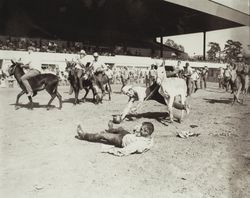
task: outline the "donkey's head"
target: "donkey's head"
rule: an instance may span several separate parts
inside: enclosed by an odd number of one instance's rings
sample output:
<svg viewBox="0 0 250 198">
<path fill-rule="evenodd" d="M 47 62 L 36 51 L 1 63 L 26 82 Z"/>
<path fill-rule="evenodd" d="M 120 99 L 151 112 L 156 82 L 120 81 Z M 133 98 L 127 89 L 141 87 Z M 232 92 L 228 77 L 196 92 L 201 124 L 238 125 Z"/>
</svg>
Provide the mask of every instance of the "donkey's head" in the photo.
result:
<svg viewBox="0 0 250 198">
<path fill-rule="evenodd" d="M 16 62 L 12 60 L 11 61 L 12 65 L 9 66 L 8 71 L 8 72 L 11 77 L 12 74 L 13 76 L 17 67 L 20 67 L 21 63 Z"/>
<path fill-rule="evenodd" d="M 162 67 L 158 67 L 157 70 L 156 74 L 157 74 L 156 80 L 157 84 L 159 84 L 160 85 L 162 81 L 166 78 L 166 74 L 165 67 L 161 66 Z"/>
<path fill-rule="evenodd" d="M 65 58 L 66 66 L 65 71 L 70 72 L 73 68 L 74 70 L 74 68 L 76 64 L 74 61 L 69 61 L 66 59 Z"/>
</svg>

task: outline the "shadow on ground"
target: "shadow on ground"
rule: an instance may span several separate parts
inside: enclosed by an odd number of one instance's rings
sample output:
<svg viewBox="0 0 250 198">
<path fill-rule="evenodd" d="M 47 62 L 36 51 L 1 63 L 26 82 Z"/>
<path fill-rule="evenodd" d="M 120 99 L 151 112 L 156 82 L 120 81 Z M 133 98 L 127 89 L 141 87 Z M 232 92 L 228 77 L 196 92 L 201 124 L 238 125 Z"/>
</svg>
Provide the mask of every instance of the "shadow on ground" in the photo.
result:
<svg viewBox="0 0 250 198">
<path fill-rule="evenodd" d="M 12 106 L 16 106 L 20 108 L 25 108 L 30 109 L 30 103 L 26 103 L 28 104 L 17 104 L 19 105 L 13 104 L 9 104 Z M 35 102 L 33 102 L 33 108 L 47 108 L 47 104 L 45 105 L 40 105 L 39 103 Z M 50 108 L 56 108 L 56 106 L 54 105 L 50 105 Z"/>
<path fill-rule="evenodd" d="M 147 112 L 145 113 L 135 114 L 131 114 L 127 115 L 128 122 L 129 121 L 133 121 L 134 118 L 138 119 L 139 118 L 155 119 L 157 121 L 166 126 L 168 126 L 169 123 L 171 123 L 169 119 L 169 114 L 166 112 Z M 179 120 L 173 119 L 178 122 L 179 122 Z"/>
<path fill-rule="evenodd" d="M 75 98 L 70 98 L 62 100 L 62 103 L 69 103 L 74 104 L 75 100 Z M 90 98 L 86 98 L 84 102 L 82 99 L 79 99 L 79 102 L 81 103 L 90 102 L 88 103 L 93 103 L 93 99 Z"/>
<path fill-rule="evenodd" d="M 232 99 L 228 98 L 230 99 L 211 99 L 205 98 L 202 100 L 204 100 L 208 103 L 212 104 L 216 104 L 220 103 L 225 104 L 231 104 L 232 103 Z"/>
</svg>

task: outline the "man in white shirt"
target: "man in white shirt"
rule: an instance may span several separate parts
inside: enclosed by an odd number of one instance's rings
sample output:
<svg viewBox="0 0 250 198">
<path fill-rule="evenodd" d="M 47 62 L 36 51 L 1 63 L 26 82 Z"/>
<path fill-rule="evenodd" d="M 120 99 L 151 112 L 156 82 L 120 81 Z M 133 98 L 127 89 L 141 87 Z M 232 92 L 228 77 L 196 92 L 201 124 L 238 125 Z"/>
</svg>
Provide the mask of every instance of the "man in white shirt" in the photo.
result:
<svg viewBox="0 0 250 198">
<path fill-rule="evenodd" d="M 156 83 L 147 88 L 138 86 L 134 86 L 128 85 L 123 87 L 121 92 L 129 97 L 129 100 L 127 105 L 124 109 L 121 115 L 121 119 L 124 120 L 127 114 L 131 113 L 136 113 L 138 109 L 140 109 L 144 101 L 149 100 L 154 100 L 164 105 L 166 105 L 166 103 L 163 97 L 159 92 L 159 90 L 160 86 Z M 187 113 L 188 115 L 189 111 L 189 105 L 183 105 L 180 103 L 174 102 L 173 105 L 176 109 L 183 110 L 185 110 Z M 135 108 L 133 105 L 137 100 L 138 103 Z"/>
<path fill-rule="evenodd" d="M 191 94 L 191 76 L 193 72 L 191 67 L 188 62 L 185 64 L 184 72 L 183 76 L 186 78 L 187 90 L 187 96 L 190 96 Z"/>
<path fill-rule="evenodd" d="M 83 68 L 87 65 L 88 61 L 86 57 L 87 54 L 86 54 L 85 50 L 82 50 L 78 53 L 80 54 L 76 56 L 74 60 L 73 60 L 76 64 L 75 68 L 77 69 L 77 75 L 79 82 L 80 89 L 83 89 L 83 79 L 82 74 L 83 76 L 83 70 L 84 72 Z"/>
<path fill-rule="evenodd" d="M 152 133 L 154 132 L 154 125 L 150 122 L 143 122 L 140 126 L 136 126 L 132 133 L 126 130 L 121 127 L 115 129 L 112 124 L 109 124 L 109 129 L 101 132 L 99 133 L 85 133 L 80 125 L 78 125 L 77 130 L 77 134 L 76 138 L 80 140 L 84 140 L 88 141 L 93 142 L 107 143 L 115 146 L 110 149 L 103 151 L 118 156 L 126 156 L 130 154 L 137 153 L 142 153 L 149 150 L 152 147 L 153 143 Z"/>
<path fill-rule="evenodd" d="M 26 72 L 21 78 L 22 82 L 25 87 L 27 92 L 26 92 L 29 97 L 34 96 L 38 93 L 34 92 L 33 94 L 33 91 L 28 81 L 31 78 L 40 74 L 40 71 L 37 69 L 34 68 L 39 68 L 40 65 L 37 64 L 39 64 L 37 60 L 33 58 L 33 55 L 31 50 L 29 50 L 27 55 L 25 57 L 21 58 L 20 62 L 23 64 L 20 66 L 26 70 Z"/>
<path fill-rule="evenodd" d="M 195 91 L 193 92 L 195 93 L 198 89 L 198 81 L 200 77 L 198 72 L 197 69 L 194 69 L 194 70 L 191 76 L 192 90 L 191 92 Z M 195 85 L 195 90 L 194 88 Z"/>
<path fill-rule="evenodd" d="M 96 51 L 93 55 L 94 59 L 90 66 L 91 67 L 94 78 L 93 80 L 98 84 L 100 89 L 101 89 L 103 94 L 105 93 L 105 90 L 103 85 L 102 78 L 105 70 L 106 72 L 107 68 L 107 67 L 105 63 L 100 60 L 99 61 L 99 56 L 97 52 Z"/>
</svg>

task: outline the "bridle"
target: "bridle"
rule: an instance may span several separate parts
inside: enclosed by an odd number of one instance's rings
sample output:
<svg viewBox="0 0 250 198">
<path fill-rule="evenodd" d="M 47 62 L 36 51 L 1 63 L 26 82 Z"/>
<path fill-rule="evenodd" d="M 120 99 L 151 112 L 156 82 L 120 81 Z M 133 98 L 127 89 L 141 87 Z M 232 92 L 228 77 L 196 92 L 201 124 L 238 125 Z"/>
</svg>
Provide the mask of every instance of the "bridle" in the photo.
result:
<svg viewBox="0 0 250 198">
<path fill-rule="evenodd" d="M 9 70 L 11 69 L 12 72 L 11 73 L 12 73 L 12 75 L 14 74 L 16 67 L 17 67 L 18 63 L 15 62 L 12 62 L 14 64 L 10 66 L 10 68 L 8 69 Z M 13 67 L 13 69 L 11 69 Z M 13 65 L 15 65 L 13 66 Z M 10 73 L 10 72 L 9 73 Z"/>
</svg>

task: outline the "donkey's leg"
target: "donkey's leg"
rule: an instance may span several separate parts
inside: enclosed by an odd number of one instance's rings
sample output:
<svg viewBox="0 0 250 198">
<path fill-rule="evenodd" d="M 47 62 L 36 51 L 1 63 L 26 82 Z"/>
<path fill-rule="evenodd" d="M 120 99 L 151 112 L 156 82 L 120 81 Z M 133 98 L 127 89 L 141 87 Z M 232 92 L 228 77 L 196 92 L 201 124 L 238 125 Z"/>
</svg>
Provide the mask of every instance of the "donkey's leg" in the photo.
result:
<svg viewBox="0 0 250 198">
<path fill-rule="evenodd" d="M 86 100 L 86 98 L 89 92 L 89 89 L 88 88 L 84 88 L 85 90 L 85 94 L 83 98 L 82 99 L 83 102 L 87 101 Z"/>
<path fill-rule="evenodd" d="M 108 81 L 109 90 L 112 94 L 112 89 L 110 83 L 111 80 Z"/>
<path fill-rule="evenodd" d="M 238 89 L 237 90 L 236 99 L 237 97 L 237 102 L 240 103 L 239 96 L 241 92 L 242 86 L 242 84 L 240 82 Z"/>
<path fill-rule="evenodd" d="M 170 97 L 169 95 L 169 101 L 168 106 L 169 110 L 170 122 L 173 122 L 173 107 L 174 97 Z"/>
<path fill-rule="evenodd" d="M 17 95 L 16 101 L 15 108 L 17 111 L 20 107 L 18 105 L 20 97 L 26 92 L 23 90 Z"/>
<path fill-rule="evenodd" d="M 185 108 L 185 109 L 188 114 L 188 109 L 187 108 L 189 107 L 186 106 L 184 105 L 186 105 L 185 102 L 186 102 L 186 98 L 185 93 L 183 94 L 181 94 L 180 98 L 181 96 L 181 104 L 186 107 Z M 179 120 L 180 124 L 182 122 L 183 118 L 183 110 L 181 110 L 181 116 Z"/>
<path fill-rule="evenodd" d="M 109 101 L 111 101 L 111 90 L 109 90 L 108 93 L 109 97 Z"/>
<path fill-rule="evenodd" d="M 108 82 L 107 87 L 107 89 L 109 98 L 109 102 L 111 99 L 111 92 L 112 92 L 110 84 Z"/>
<path fill-rule="evenodd" d="M 49 101 L 47 105 L 47 110 L 50 110 L 50 106 L 52 102 L 56 96 L 56 93 L 48 93 L 51 95 L 51 99 Z"/>
<path fill-rule="evenodd" d="M 59 111 L 62 107 L 62 97 L 59 93 L 57 90 L 56 95 L 59 101 Z"/>
<path fill-rule="evenodd" d="M 95 102 L 95 92 L 93 88 L 91 88 L 93 96 L 93 102 Z"/>
<path fill-rule="evenodd" d="M 32 97 L 30 96 L 28 96 L 28 98 L 30 102 L 29 106 L 30 104 L 30 109 L 33 110 L 33 105 L 34 107 Z"/>
<path fill-rule="evenodd" d="M 75 94 L 75 98 L 74 105 L 79 104 L 79 98 L 78 100 L 79 92 L 79 88 L 75 88 L 77 89 L 74 89 Z"/>
</svg>

